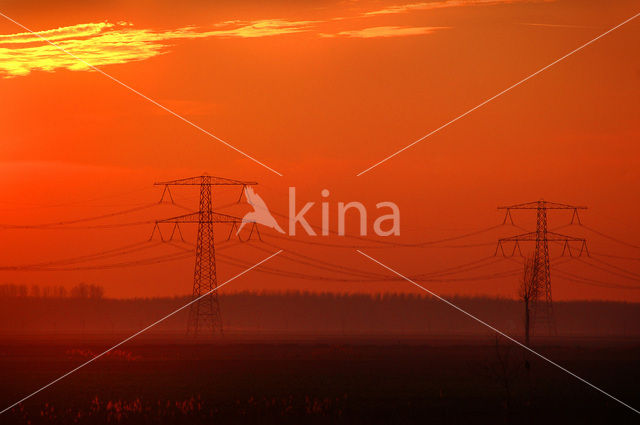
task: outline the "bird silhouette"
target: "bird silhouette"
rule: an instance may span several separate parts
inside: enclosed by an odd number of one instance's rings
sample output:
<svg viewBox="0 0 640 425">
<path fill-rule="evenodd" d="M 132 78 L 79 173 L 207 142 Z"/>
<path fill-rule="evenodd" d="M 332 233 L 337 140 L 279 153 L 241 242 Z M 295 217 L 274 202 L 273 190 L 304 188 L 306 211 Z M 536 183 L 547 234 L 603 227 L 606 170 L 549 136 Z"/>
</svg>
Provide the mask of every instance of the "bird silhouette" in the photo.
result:
<svg viewBox="0 0 640 425">
<path fill-rule="evenodd" d="M 271 214 L 263 199 L 250 187 L 246 185 L 244 192 L 248 204 L 252 206 L 254 211 L 249 212 L 243 216 L 241 225 L 239 227 L 236 233 L 238 235 L 246 223 L 258 223 L 268 227 L 272 228 L 281 233 L 285 233 L 283 229 L 279 225 Z"/>
</svg>

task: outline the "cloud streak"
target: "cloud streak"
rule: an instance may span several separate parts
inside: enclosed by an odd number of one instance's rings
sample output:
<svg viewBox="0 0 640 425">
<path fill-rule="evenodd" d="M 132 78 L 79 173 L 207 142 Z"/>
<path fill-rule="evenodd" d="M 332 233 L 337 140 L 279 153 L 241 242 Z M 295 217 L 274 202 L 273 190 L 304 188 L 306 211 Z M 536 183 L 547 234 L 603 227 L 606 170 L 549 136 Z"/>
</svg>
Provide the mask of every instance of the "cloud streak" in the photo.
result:
<svg viewBox="0 0 640 425">
<path fill-rule="evenodd" d="M 595 27 L 584 26 L 582 25 L 563 24 L 559 24 L 537 23 L 521 23 L 521 25 L 537 27 L 558 28 L 581 29 L 594 29 Z"/>
<path fill-rule="evenodd" d="M 414 11 L 419 11 L 468 6 L 489 5 L 509 4 L 522 2 L 524 0 L 445 0 L 441 1 L 424 2 L 416 3 L 412 3 L 401 5 L 390 6 L 382 9 L 371 11 L 363 13 L 363 16 L 371 16 L 395 14 L 406 13 Z"/>
<path fill-rule="evenodd" d="M 114 27 L 114 24 L 106 22 L 97 23 L 79 24 L 74 26 L 62 27 L 55 29 L 48 30 L 37 32 L 41 36 L 55 42 L 63 39 L 93 36 L 98 34 L 107 29 Z M 0 44 L 17 44 L 35 42 L 41 42 L 42 40 L 32 33 L 27 32 L 23 33 L 0 35 Z M 120 25 L 125 25 L 125 23 L 120 23 Z"/>
<path fill-rule="evenodd" d="M 448 27 L 417 27 L 395 26 L 381 26 L 379 27 L 373 27 L 356 30 L 343 31 L 333 34 L 321 34 L 322 37 L 337 37 L 360 38 L 376 38 L 395 37 L 408 36 L 425 35 L 430 34 L 438 30 L 450 28 Z"/>
<path fill-rule="evenodd" d="M 107 22 L 81 24 L 38 32 L 42 36 L 94 66 L 99 66 L 140 61 L 167 53 L 171 44 L 177 40 L 215 37 L 226 38 L 253 38 L 274 36 L 308 31 L 313 26 L 313 21 L 291 21 L 273 19 L 254 21 L 230 21 L 215 25 L 213 29 L 206 31 L 193 27 L 185 27 L 172 30 L 158 31 L 147 29 L 136 29 L 130 23 L 122 22 L 115 24 Z M 64 69 L 76 71 L 89 70 L 88 66 L 68 55 L 31 33 L 18 33 L 12 34 L 0 35 L 0 76 L 7 78 L 26 75 L 34 71 L 52 72 L 58 69 Z"/>
<path fill-rule="evenodd" d="M 325 38 L 383 38 L 427 35 L 445 27 L 430 27 L 383 25 L 355 29 L 347 28 L 337 29 L 330 33 L 318 33 L 318 27 L 331 21 L 292 21 L 281 19 L 264 19 L 251 21 L 234 20 L 218 23 L 207 28 L 191 26 L 165 30 L 157 30 L 138 28 L 127 22 L 113 23 L 109 22 L 85 23 L 41 31 L 37 33 L 95 67 L 142 61 L 169 53 L 171 48 L 179 40 L 213 38 L 242 38 L 247 39 L 276 36 L 306 32 Z M 27 75 L 34 71 L 53 72 L 57 70 L 88 71 L 90 67 L 47 43 L 33 33 L 0 34 L 0 79 Z M 394 5 L 360 14 L 351 18 L 340 18 L 340 20 L 353 19 L 358 20 L 419 11 L 470 6 L 507 4 L 541 0 L 441 0 Z"/>
</svg>

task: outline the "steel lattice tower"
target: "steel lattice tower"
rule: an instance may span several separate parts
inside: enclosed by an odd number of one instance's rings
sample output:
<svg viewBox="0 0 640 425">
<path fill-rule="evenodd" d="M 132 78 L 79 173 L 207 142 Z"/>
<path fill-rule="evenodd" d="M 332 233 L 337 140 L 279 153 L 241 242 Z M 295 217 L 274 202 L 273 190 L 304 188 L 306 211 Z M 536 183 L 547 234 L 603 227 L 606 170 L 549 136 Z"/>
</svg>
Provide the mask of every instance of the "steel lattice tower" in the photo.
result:
<svg viewBox="0 0 640 425">
<path fill-rule="evenodd" d="M 197 298 L 206 293 L 211 292 L 210 294 L 191 305 L 188 322 L 188 333 L 192 332 L 197 335 L 200 327 L 211 327 L 214 333 L 217 329 L 223 333 L 222 321 L 217 290 L 211 293 L 217 286 L 213 222 L 211 180 L 210 176 L 203 176 L 200 188 L 199 222 L 198 223 L 195 266 L 194 271 L 193 297 Z"/>
<path fill-rule="evenodd" d="M 193 288 L 192 294 L 194 299 L 200 298 L 197 302 L 193 303 L 190 308 L 187 329 L 187 333 L 197 336 L 205 329 L 209 329 L 212 334 L 223 333 L 222 319 L 218 296 L 216 289 L 218 285 L 215 255 L 214 223 L 232 223 L 232 232 L 234 227 L 242 222 L 241 218 L 214 212 L 212 206 L 212 186 L 216 185 L 235 186 L 245 186 L 258 184 L 254 182 L 247 182 L 205 175 L 154 184 L 165 186 L 160 203 L 167 193 L 173 203 L 173 199 L 169 187 L 178 185 L 196 185 L 200 187 L 200 199 L 198 212 L 156 221 L 156 227 L 161 223 L 174 223 L 174 229 L 170 237 L 173 238 L 177 228 L 179 236 L 183 235 L 178 226 L 182 223 L 198 223 Z"/>
<path fill-rule="evenodd" d="M 532 302 L 533 326 L 539 325 L 546 326 L 550 334 L 557 334 L 553 310 L 551 279 L 551 269 L 549 251 L 549 242 L 564 242 L 562 254 L 568 251 L 569 255 L 573 255 L 569 242 L 581 244 L 579 255 L 584 252 L 588 255 L 585 239 L 572 237 L 549 231 L 548 227 L 547 210 L 573 210 L 571 225 L 574 221 L 581 222 L 577 211 L 586 207 L 555 203 L 539 200 L 540 201 L 501 207 L 497 209 L 506 209 L 503 225 L 508 220 L 514 225 L 510 210 L 518 210 L 522 209 L 533 210 L 537 211 L 536 224 L 536 231 L 510 237 L 499 239 L 496 254 L 500 248 L 504 256 L 504 242 L 515 242 L 511 255 L 515 254 L 517 249 L 522 256 L 519 243 L 526 241 L 535 242 L 535 251 L 533 255 L 533 273 L 532 278 L 536 289 L 533 294 Z"/>
<path fill-rule="evenodd" d="M 541 200 L 537 202 L 536 243 L 534 257 L 534 272 L 532 278 L 534 281 L 537 289 L 536 294 L 544 294 L 544 298 L 542 301 L 539 295 L 535 301 L 533 311 L 534 317 L 534 323 L 540 323 L 540 325 L 546 325 L 550 333 L 557 334 L 553 312 L 549 251 L 547 233 L 547 210 L 545 201 Z"/>
</svg>

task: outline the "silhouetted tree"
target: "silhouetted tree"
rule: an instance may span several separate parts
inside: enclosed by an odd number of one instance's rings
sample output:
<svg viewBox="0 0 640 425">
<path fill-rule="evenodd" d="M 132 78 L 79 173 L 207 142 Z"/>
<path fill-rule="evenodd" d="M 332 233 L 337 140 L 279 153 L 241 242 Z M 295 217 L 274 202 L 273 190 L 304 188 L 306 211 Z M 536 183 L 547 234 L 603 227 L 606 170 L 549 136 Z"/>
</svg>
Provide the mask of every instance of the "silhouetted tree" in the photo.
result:
<svg viewBox="0 0 640 425">
<path fill-rule="evenodd" d="M 104 289 L 100 286 L 94 285 L 90 285 L 85 283 L 81 283 L 71 288 L 71 297 L 75 298 L 90 299 L 101 299 L 104 293 Z"/>
<path fill-rule="evenodd" d="M 523 276 L 520 287 L 519 295 L 523 302 L 524 306 L 524 320 L 525 342 L 526 346 L 530 346 L 531 313 L 533 305 L 538 295 L 538 288 L 535 280 L 537 264 L 534 257 L 530 256 L 531 257 L 526 257 L 524 263 Z"/>
<path fill-rule="evenodd" d="M 102 286 L 94 285 L 90 285 L 89 288 L 89 297 L 93 299 L 99 299 L 103 298 L 104 293 L 104 289 Z"/>
<path fill-rule="evenodd" d="M 54 292 L 56 297 L 61 298 L 65 298 L 67 295 L 67 291 L 65 287 L 63 286 L 60 286 L 56 287 Z"/>
<path fill-rule="evenodd" d="M 74 298 L 88 298 L 89 296 L 89 292 L 88 285 L 84 283 L 81 283 L 71 288 L 71 297 Z"/>
</svg>

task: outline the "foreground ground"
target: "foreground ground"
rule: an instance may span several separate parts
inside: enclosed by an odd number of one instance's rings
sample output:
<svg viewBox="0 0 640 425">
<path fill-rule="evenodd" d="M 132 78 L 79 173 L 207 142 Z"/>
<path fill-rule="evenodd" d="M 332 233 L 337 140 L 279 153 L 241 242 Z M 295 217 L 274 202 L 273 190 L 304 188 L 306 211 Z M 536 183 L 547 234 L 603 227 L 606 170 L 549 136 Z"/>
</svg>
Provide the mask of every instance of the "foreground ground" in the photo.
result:
<svg viewBox="0 0 640 425">
<path fill-rule="evenodd" d="M 213 343 L 199 343 L 184 340 L 149 338 L 132 341 L 38 394 L 0 417 L 0 423 L 79 423 L 83 424 L 128 423 L 526 423 L 637 423 L 638 415 L 562 371 L 525 353 L 513 344 L 488 336 L 483 338 L 449 340 L 432 338 L 428 340 L 358 339 L 306 339 L 279 341 L 226 339 Z M 29 338 L 5 339 L 0 346 L 0 400 L 4 408 L 100 352 L 117 338 L 104 339 L 71 339 L 51 341 Z M 640 341 L 571 340 L 537 341 L 536 350 L 636 408 L 640 407 L 640 391 L 636 388 L 640 377 Z"/>
</svg>

